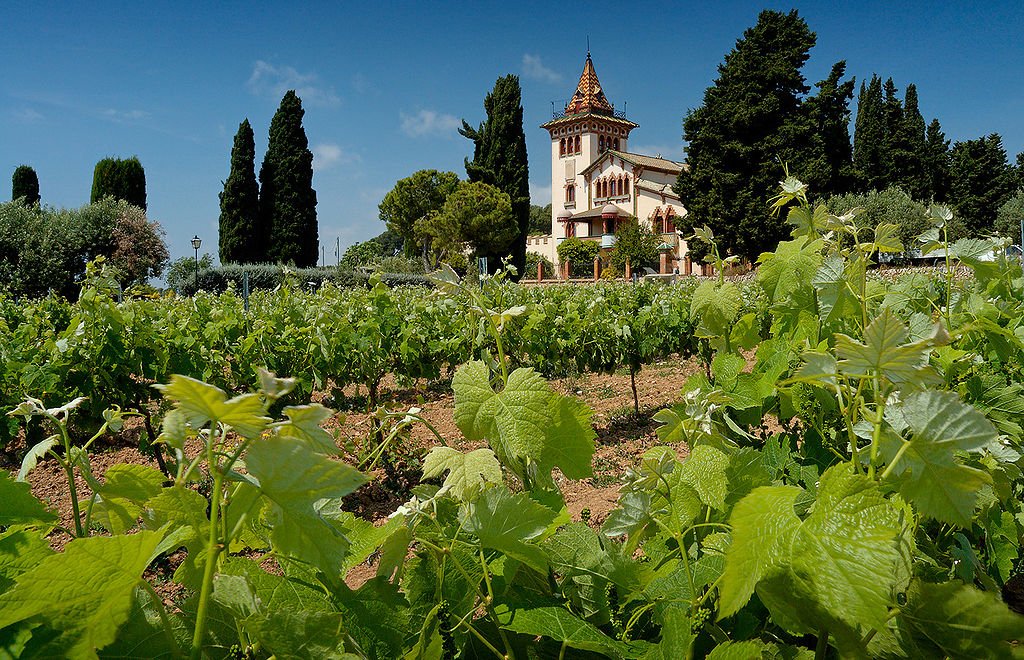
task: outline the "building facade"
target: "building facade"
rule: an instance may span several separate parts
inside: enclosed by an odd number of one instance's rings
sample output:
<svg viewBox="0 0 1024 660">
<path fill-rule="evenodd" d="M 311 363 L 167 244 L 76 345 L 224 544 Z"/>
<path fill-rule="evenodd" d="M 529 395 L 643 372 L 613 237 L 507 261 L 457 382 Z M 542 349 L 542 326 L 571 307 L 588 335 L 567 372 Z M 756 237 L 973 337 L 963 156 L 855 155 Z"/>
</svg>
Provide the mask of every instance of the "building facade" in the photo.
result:
<svg viewBox="0 0 1024 660">
<path fill-rule="evenodd" d="M 552 205 L 551 234 L 547 236 L 530 236 L 527 248 L 558 264 L 557 245 L 568 237 L 598 242 L 605 253 L 614 249 L 614 234 L 616 226 L 633 215 L 661 236 L 661 273 L 690 272 L 685 243 L 676 231 L 675 221 L 687 213 L 672 188 L 684 164 L 660 157 L 629 152 L 628 143 L 631 132 L 639 126 L 617 111 L 604 95 L 589 52 L 575 93 L 561 114 L 540 126 L 548 131 L 551 139 L 551 175 Z"/>
</svg>

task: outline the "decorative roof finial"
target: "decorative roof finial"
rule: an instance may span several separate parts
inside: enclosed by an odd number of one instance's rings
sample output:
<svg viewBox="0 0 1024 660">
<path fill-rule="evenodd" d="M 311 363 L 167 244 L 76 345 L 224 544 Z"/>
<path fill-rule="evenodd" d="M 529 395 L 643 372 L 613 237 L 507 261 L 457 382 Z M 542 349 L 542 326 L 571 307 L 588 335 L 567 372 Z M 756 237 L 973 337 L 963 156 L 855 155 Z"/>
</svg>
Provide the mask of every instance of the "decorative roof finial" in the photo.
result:
<svg viewBox="0 0 1024 660">
<path fill-rule="evenodd" d="M 587 35 L 587 57 L 589 60 L 591 56 L 590 51 L 589 35 Z"/>
</svg>

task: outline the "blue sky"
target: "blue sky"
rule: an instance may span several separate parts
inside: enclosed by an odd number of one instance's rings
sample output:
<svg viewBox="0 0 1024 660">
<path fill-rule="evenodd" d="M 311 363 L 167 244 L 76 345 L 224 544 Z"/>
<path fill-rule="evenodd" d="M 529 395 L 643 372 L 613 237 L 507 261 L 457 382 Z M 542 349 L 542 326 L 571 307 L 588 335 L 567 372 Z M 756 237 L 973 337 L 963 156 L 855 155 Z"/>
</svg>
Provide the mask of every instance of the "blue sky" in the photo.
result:
<svg viewBox="0 0 1024 660">
<path fill-rule="evenodd" d="M 687 110 L 699 104 L 723 57 L 763 8 L 798 9 L 819 39 L 803 72 L 810 83 L 825 77 L 834 60 L 847 59 L 849 74 L 860 80 L 874 73 L 893 77 L 902 94 L 907 83 L 916 82 L 926 122 L 937 116 L 949 138 L 961 141 L 998 131 L 1012 160 L 1024 147 L 1024 6 L 1017 2 L 837 2 L 505 3 L 308 2 L 297 8 L 285 3 L 20 3 L 4 12 L 4 37 L 0 41 L 0 200 L 8 199 L 13 168 L 25 162 L 38 172 L 44 204 L 71 208 L 88 202 L 94 163 L 105 156 L 138 156 L 146 169 L 150 217 L 162 223 L 173 258 L 193 254 L 188 240 L 196 233 L 204 239 L 203 251 L 216 255 L 218 195 L 228 174 L 231 143 L 239 123 L 248 117 L 256 134 L 258 171 L 271 118 L 285 90 L 297 89 L 306 110 L 304 125 L 314 154 L 320 236 L 332 263 L 336 237 L 343 247 L 383 231 L 376 205 L 397 180 L 425 167 L 464 173 L 463 159 L 472 153 L 472 143 L 455 132 L 463 117 L 475 125 L 483 119 L 483 98 L 499 76 L 513 72 L 521 77 L 534 203 L 549 202 L 549 139 L 539 126 L 572 94 L 584 60 L 588 35 L 596 68 L 609 99 L 641 126 L 631 136 L 632 151 L 682 158 L 681 121 Z"/>
</svg>

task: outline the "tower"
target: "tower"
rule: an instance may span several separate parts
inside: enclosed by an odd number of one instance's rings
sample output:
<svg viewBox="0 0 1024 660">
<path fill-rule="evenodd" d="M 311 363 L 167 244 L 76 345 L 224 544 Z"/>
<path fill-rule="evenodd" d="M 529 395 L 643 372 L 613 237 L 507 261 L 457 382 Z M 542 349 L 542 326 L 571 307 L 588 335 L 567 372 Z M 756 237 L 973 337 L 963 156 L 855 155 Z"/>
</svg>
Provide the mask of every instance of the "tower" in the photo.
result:
<svg viewBox="0 0 1024 660">
<path fill-rule="evenodd" d="M 561 115 L 540 126 L 548 130 L 551 140 L 552 184 L 552 236 L 558 239 L 576 235 L 576 223 L 571 216 L 591 208 L 591 193 L 580 173 L 607 151 L 628 152 L 627 143 L 630 131 L 639 125 L 624 118 L 623 113 L 616 113 L 602 90 L 589 51 L 575 92 Z"/>
</svg>

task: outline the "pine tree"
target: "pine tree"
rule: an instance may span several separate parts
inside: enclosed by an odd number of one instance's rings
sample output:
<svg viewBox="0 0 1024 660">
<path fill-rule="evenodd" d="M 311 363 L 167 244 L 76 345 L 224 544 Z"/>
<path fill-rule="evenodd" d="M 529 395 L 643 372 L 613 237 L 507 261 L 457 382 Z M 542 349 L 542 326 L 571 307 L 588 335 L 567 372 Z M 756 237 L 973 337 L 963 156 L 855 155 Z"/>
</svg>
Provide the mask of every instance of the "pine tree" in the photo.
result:
<svg viewBox="0 0 1024 660">
<path fill-rule="evenodd" d="M 511 253 L 512 263 L 521 277 L 525 271 L 525 251 L 530 222 L 529 175 L 520 84 L 517 76 L 507 75 L 496 81 L 493 91 L 486 96 L 484 104 L 487 119 L 475 129 L 464 121 L 460 133 L 474 142 L 473 161 L 466 160 L 465 164 L 469 181 L 492 184 L 510 197 L 513 216 L 519 231 L 506 250 L 495 250 L 487 255 L 491 270 L 500 264 L 500 259 Z"/>
<path fill-rule="evenodd" d="M 684 138 L 688 144 L 688 166 L 679 176 L 675 189 L 689 212 L 681 226 L 687 230 L 707 224 L 727 251 L 753 259 L 765 250 L 770 250 L 789 233 L 784 218 L 770 215 L 767 203 L 782 175 L 782 163 L 800 163 L 808 123 L 801 110 L 801 97 L 810 91 L 801 72 L 816 38 L 795 10 L 787 13 L 766 10 L 761 13 L 755 26 L 745 31 L 718 69 L 720 75 L 706 91 L 702 105 L 689 113 L 684 122 Z"/>
<path fill-rule="evenodd" d="M 885 109 L 881 81 L 877 75 L 873 75 L 866 87 L 862 82 L 859 95 L 854 140 L 854 163 L 863 187 L 868 190 L 883 190 L 887 187 L 886 174 L 883 155 L 886 135 Z"/>
<path fill-rule="evenodd" d="M 146 180 L 144 169 L 137 157 L 133 157 L 126 159 L 106 158 L 99 161 L 95 167 L 90 202 L 95 203 L 106 197 L 111 197 L 125 201 L 144 210 L 147 210 Z"/>
<path fill-rule="evenodd" d="M 927 128 L 926 135 L 925 154 L 923 163 L 927 179 L 930 198 L 937 202 L 945 202 L 948 198 L 950 183 L 950 155 L 949 151 L 950 143 L 946 138 L 937 119 L 933 119 Z"/>
<path fill-rule="evenodd" d="M 951 178 L 950 197 L 956 216 L 963 225 L 968 236 L 977 237 L 993 231 L 998 209 L 1014 194 L 1014 173 L 1007 160 L 1007 156 L 999 134 L 992 134 L 986 137 L 956 143 L 951 152 Z"/>
<path fill-rule="evenodd" d="M 897 133 L 893 141 L 895 146 L 893 151 L 895 184 L 904 189 L 916 200 L 928 199 L 931 193 L 931 189 L 925 167 L 925 160 L 927 151 L 925 122 L 919 110 L 916 86 L 909 83 L 906 89 L 901 122 L 897 128 Z"/>
<path fill-rule="evenodd" d="M 842 82 L 846 67 L 845 60 L 835 63 L 828 78 L 817 83 L 818 93 L 803 103 L 809 124 L 810 145 L 807 151 L 811 154 L 810 159 L 800 167 L 799 178 L 809 185 L 812 193 L 824 197 L 853 191 L 856 179 L 853 167 L 853 154 L 849 130 L 850 115 L 849 104 L 852 99 L 855 85 L 854 79 Z"/>
<path fill-rule="evenodd" d="M 256 256 L 261 260 L 293 264 L 298 267 L 310 267 L 315 265 L 319 256 L 319 241 L 316 211 L 317 197 L 312 185 L 313 171 L 313 157 L 302 123 L 304 112 L 299 98 L 293 90 L 288 90 L 271 122 L 267 151 L 260 171 L 259 222 L 257 226 L 257 236 L 266 241 L 257 251 Z"/>
<path fill-rule="evenodd" d="M 257 247 L 258 237 L 256 233 L 259 209 L 259 190 L 255 174 L 255 154 L 254 133 L 246 118 L 240 125 L 235 137 L 231 154 L 230 172 L 220 195 L 219 242 L 219 255 L 221 263 L 251 263 L 258 260 Z"/>
<path fill-rule="evenodd" d="M 20 165 L 15 170 L 12 177 L 12 200 L 16 200 L 20 198 L 24 198 L 24 203 L 28 206 L 40 203 L 40 194 L 38 177 L 34 169 L 27 165 Z"/>
</svg>

